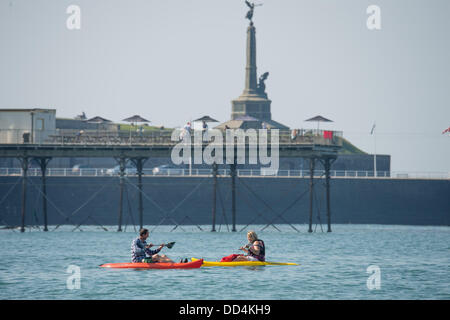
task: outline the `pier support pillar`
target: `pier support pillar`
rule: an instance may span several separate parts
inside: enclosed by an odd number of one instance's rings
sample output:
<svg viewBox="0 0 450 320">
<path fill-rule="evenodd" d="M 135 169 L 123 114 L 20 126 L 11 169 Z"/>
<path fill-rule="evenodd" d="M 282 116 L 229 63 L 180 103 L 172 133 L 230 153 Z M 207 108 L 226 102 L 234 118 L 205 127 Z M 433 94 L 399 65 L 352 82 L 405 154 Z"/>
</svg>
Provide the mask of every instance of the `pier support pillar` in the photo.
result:
<svg viewBox="0 0 450 320">
<path fill-rule="evenodd" d="M 47 232 L 48 230 L 48 223 L 47 206 L 47 202 L 46 181 L 46 171 L 49 161 L 50 163 L 51 158 L 49 157 L 45 157 L 41 158 L 35 158 L 35 161 L 39 164 L 41 171 L 42 191 L 43 208 L 44 226 L 44 231 Z"/>
<path fill-rule="evenodd" d="M 310 158 L 310 181 L 309 185 L 310 189 L 310 199 L 309 218 L 309 227 L 308 231 L 309 233 L 313 232 L 312 227 L 313 206 L 313 202 L 314 182 L 314 178 L 315 162 L 315 158 Z"/>
<path fill-rule="evenodd" d="M 216 231 L 215 227 L 216 221 L 216 203 L 217 183 L 217 175 L 218 167 L 216 163 L 214 162 L 212 166 L 213 182 L 213 194 L 212 213 L 212 227 L 211 232 L 215 232 Z"/>
<path fill-rule="evenodd" d="M 139 205 L 138 209 L 139 213 L 139 217 L 140 229 L 144 228 L 143 227 L 143 210 L 142 187 L 143 189 L 142 182 L 142 176 L 143 166 L 147 159 L 148 158 L 134 158 L 136 159 L 132 159 L 132 160 L 136 167 L 137 171 L 138 179 L 139 199 Z"/>
<path fill-rule="evenodd" d="M 236 187 L 235 183 L 236 173 L 236 158 L 234 162 L 234 163 L 230 165 L 231 186 L 232 200 L 232 232 L 236 232 Z"/>
<path fill-rule="evenodd" d="M 29 159 L 26 157 L 22 157 L 24 158 L 19 158 L 20 163 L 21 161 L 22 171 L 22 198 L 21 219 L 21 227 L 20 231 L 25 233 L 25 225 L 26 205 L 26 201 L 27 181 L 27 175 L 29 163 Z"/>
<path fill-rule="evenodd" d="M 119 185 L 120 189 L 119 202 L 118 226 L 118 228 L 117 232 L 121 232 L 122 230 L 122 226 L 123 208 L 123 204 L 124 184 L 124 179 L 125 171 L 126 159 L 121 157 L 118 161 L 120 170 L 119 173 Z"/>
<path fill-rule="evenodd" d="M 326 192 L 326 196 L 327 216 L 327 226 L 328 224 L 327 232 L 331 232 L 331 216 L 330 197 L 330 173 L 331 163 L 330 158 L 326 158 L 325 161 L 324 165 L 325 169 Z"/>
</svg>

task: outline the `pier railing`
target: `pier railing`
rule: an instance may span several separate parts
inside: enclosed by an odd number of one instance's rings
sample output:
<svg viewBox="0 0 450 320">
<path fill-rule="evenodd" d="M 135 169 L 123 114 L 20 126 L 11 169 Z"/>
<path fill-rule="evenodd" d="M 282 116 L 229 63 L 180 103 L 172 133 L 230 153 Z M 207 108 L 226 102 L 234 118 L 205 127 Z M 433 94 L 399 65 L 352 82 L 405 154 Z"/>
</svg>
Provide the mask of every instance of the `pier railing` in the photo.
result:
<svg viewBox="0 0 450 320">
<path fill-rule="evenodd" d="M 371 171 L 337 170 L 330 170 L 330 176 L 336 178 L 353 178 L 408 179 L 450 179 L 450 172 L 413 172 L 391 171 L 377 171 L 376 175 Z M 118 171 L 110 168 L 83 168 L 79 169 L 67 168 L 48 168 L 46 172 L 46 176 L 52 177 L 111 177 L 118 176 Z M 260 169 L 237 169 L 237 175 L 241 177 L 277 177 L 294 178 L 309 177 L 309 170 L 281 170 L 273 171 L 264 168 Z M 143 176 L 191 177 L 202 176 L 208 176 L 212 175 L 212 169 L 190 169 L 176 168 L 155 170 L 154 168 L 143 168 Z M 0 176 L 22 176 L 22 168 L 0 168 Z M 41 177 L 41 172 L 40 168 L 28 168 L 28 176 L 32 176 Z M 230 169 L 218 169 L 218 176 L 230 176 Z M 321 177 L 325 176 L 325 170 L 314 170 L 314 177 Z M 127 169 L 125 174 L 129 177 L 136 176 L 136 169 Z"/>
<path fill-rule="evenodd" d="M 32 132 L 26 129 L 0 129 L 0 144 L 18 144 L 57 145 L 151 145 L 155 144 L 160 145 L 174 145 L 179 141 L 172 141 L 172 134 L 173 130 L 163 129 L 159 130 L 133 131 L 84 130 L 64 129 L 57 129 L 53 131 L 43 131 L 35 130 Z M 289 144 L 308 144 L 325 145 L 342 146 L 342 139 L 343 135 L 342 131 L 336 131 L 312 129 L 279 130 L 279 141 L 280 145 Z M 194 130 L 190 131 L 192 142 L 194 142 Z M 181 129 L 177 129 L 181 134 L 176 136 L 181 139 L 183 133 Z M 268 132 L 268 144 L 271 140 L 270 129 Z M 225 132 L 222 130 L 224 142 L 226 141 Z M 207 136 L 211 130 L 207 130 L 204 134 Z"/>
</svg>

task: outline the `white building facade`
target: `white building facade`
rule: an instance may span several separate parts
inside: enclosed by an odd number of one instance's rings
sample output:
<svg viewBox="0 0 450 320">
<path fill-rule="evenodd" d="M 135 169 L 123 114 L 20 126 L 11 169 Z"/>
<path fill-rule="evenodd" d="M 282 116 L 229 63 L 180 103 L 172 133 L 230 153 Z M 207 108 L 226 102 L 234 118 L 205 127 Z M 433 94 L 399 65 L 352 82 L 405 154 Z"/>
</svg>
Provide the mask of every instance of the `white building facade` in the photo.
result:
<svg viewBox="0 0 450 320">
<path fill-rule="evenodd" d="M 0 109 L 0 143 L 6 143 L 10 144 L 17 143 L 30 143 L 41 144 L 48 140 L 50 135 L 54 135 L 56 132 L 56 109 L 36 109 Z"/>
</svg>

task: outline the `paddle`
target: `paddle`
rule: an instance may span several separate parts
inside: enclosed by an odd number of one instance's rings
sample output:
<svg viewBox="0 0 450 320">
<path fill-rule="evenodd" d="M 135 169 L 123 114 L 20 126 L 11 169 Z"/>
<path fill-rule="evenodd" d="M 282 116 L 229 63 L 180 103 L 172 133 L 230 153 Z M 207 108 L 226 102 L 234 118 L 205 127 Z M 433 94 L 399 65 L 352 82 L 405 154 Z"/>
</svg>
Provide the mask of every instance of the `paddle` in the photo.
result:
<svg viewBox="0 0 450 320">
<path fill-rule="evenodd" d="M 170 242 L 164 245 L 169 249 L 170 249 L 174 246 L 175 242 Z"/>
<path fill-rule="evenodd" d="M 170 243 L 163 244 L 163 248 L 165 246 L 169 249 L 171 249 L 173 247 L 176 242 L 168 242 Z M 155 245 L 151 243 L 151 244 L 147 246 L 150 247 L 155 246 Z"/>
</svg>

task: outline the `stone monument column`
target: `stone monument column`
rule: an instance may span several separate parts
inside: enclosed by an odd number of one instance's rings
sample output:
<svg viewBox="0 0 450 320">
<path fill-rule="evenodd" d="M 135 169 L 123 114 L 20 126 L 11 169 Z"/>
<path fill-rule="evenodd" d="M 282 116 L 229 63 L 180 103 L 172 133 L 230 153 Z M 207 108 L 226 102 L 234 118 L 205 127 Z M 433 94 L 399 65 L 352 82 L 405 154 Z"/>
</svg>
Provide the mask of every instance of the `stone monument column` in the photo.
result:
<svg viewBox="0 0 450 320">
<path fill-rule="evenodd" d="M 256 30 L 252 23 L 252 21 L 247 29 L 247 45 L 246 49 L 247 53 L 246 66 L 246 71 L 245 86 L 244 90 L 243 95 L 257 95 L 257 78 L 256 55 L 256 35 L 255 37 Z"/>
<path fill-rule="evenodd" d="M 265 93 L 258 90 L 257 70 L 256 61 L 256 29 L 253 24 L 251 21 L 247 29 L 246 63 L 245 74 L 245 86 L 241 96 L 232 101 L 232 113 L 231 118 L 234 119 L 246 116 L 250 116 L 262 121 L 267 120 L 271 120 L 271 115 L 270 108 L 271 100 L 268 99 Z"/>
<path fill-rule="evenodd" d="M 263 4 L 256 4 L 245 1 L 246 5 L 251 9 L 247 13 L 246 17 L 249 21 L 249 25 L 247 28 L 246 53 L 245 80 L 245 85 L 242 94 L 237 98 L 231 101 L 232 107 L 231 120 L 221 124 L 215 128 L 224 129 L 247 128 L 260 129 L 262 128 L 288 130 L 290 128 L 271 119 L 271 100 L 268 99 L 265 82 L 269 76 L 269 72 L 265 72 L 258 78 L 257 74 L 256 53 L 256 29 L 252 20 L 254 13 L 254 8 Z"/>
</svg>

